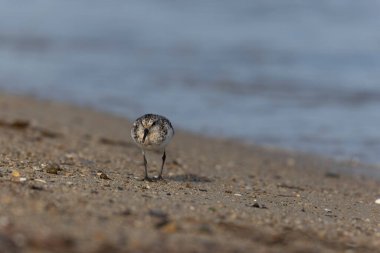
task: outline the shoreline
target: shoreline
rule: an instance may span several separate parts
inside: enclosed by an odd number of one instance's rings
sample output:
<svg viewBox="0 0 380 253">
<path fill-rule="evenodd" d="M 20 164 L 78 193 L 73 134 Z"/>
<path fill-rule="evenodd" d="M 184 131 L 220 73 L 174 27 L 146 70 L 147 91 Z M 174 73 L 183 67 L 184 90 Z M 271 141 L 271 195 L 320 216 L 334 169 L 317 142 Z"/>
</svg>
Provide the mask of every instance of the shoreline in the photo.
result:
<svg viewBox="0 0 380 253">
<path fill-rule="evenodd" d="M 380 182 L 369 178 L 358 177 L 340 173 L 344 166 L 350 166 L 349 162 L 341 162 L 279 149 L 265 148 L 242 144 L 232 140 L 208 138 L 178 130 L 172 144 L 168 148 L 167 166 L 164 172 L 165 181 L 149 183 L 136 180 L 143 174 L 140 150 L 131 141 L 129 132 L 131 124 L 126 118 L 58 102 L 37 100 L 30 97 L 0 94 L 0 139 L 1 143 L 0 204 L 0 252 L 143 252 L 204 252 L 209 251 L 234 252 L 376 252 L 380 246 L 380 206 L 374 203 L 380 196 Z M 153 162 L 150 174 L 158 172 Z"/>
<path fill-rule="evenodd" d="M 242 146 L 248 148 L 256 148 L 273 152 L 286 154 L 289 156 L 294 156 L 309 157 L 312 159 L 327 161 L 338 165 L 331 171 L 326 171 L 329 172 L 336 173 L 353 177 L 376 180 L 376 181 L 380 181 L 380 164 L 373 164 L 356 160 L 342 159 L 338 159 L 332 156 L 317 153 L 302 151 L 294 149 L 272 145 L 267 145 L 244 140 L 237 138 L 224 136 L 220 137 L 206 135 L 190 130 L 179 128 L 179 132 L 207 140 L 231 142 L 239 146 Z M 95 106 L 85 104 L 81 105 L 72 101 L 58 100 L 46 98 L 32 93 L 30 94 L 24 94 L 21 92 L 4 91 L 0 91 L 0 97 L 5 97 L 23 99 L 30 101 L 50 104 L 51 103 L 72 108 L 73 110 L 80 109 L 89 112 L 96 113 L 107 116 L 122 119 L 131 124 L 132 120 L 127 118 L 126 116 L 119 113 L 114 113 L 94 107 Z M 128 141 L 129 135 L 124 138 Z M 14 117 L 15 120 L 18 120 Z"/>
</svg>

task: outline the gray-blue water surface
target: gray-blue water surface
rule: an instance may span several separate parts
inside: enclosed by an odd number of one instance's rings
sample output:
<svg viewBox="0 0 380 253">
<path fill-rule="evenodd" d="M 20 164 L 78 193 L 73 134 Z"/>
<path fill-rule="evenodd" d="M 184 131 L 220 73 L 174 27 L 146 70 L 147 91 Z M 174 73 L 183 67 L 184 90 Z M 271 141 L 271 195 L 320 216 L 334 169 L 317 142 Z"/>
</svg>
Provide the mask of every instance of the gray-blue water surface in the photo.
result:
<svg viewBox="0 0 380 253">
<path fill-rule="evenodd" d="M 268 0 L 168 1 L 126 1 L 122 0 L 104 1 L 96 0 L 66 1 L 40 0 L 36 1 L 0 1 L 0 88 L 8 90 L 78 103 L 135 118 L 146 111 L 167 115 L 177 127 L 216 136 L 234 137 L 249 142 L 272 145 L 321 154 L 341 159 L 353 159 L 380 165 L 380 5 L 380 1 L 324 0 L 319 1 L 295 0 L 272 1 Z"/>
</svg>

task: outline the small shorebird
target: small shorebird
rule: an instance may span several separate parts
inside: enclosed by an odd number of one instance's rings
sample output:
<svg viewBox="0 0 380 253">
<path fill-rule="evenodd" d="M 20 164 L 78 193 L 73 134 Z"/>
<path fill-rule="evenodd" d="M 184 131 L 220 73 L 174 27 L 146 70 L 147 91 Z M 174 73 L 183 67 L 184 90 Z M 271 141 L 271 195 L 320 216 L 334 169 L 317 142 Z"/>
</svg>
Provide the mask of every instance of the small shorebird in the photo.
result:
<svg viewBox="0 0 380 253">
<path fill-rule="evenodd" d="M 162 176 L 163 171 L 166 158 L 165 148 L 168 144 L 172 138 L 174 134 L 174 130 L 172 126 L 170 121 L 166 118 L 162 116 L 153 114 L 146 114 L 136 119 L 131 130 L 131 134 L 132 138 L 137 145 L 142 149 L 143 159 L 144 159 L 145 175 L 144 180 L 152 181 L 148 176 L 147 161 L 145 155 L 146 151 L 154 151 L 163 152 L 161 169 L 157 179 L 163 179 Z"/>
</svg>

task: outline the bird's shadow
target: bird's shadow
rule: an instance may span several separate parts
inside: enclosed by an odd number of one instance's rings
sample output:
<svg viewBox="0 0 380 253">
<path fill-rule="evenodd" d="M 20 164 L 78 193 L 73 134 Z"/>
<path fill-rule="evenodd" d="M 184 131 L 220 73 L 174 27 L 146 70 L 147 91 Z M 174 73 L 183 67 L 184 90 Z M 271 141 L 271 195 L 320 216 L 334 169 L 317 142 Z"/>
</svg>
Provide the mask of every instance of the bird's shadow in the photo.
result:
<svg viewBox="0 0 380 253">
<path fill-rule="evenodd" d="M 186 174 L 170 176 L 166 179 L 179 182 L 200 182 L 198 183 L 212 182 L 213 180 L 207 177 L 201 176 L 199 176 L 195 174 L 189 173 L 190 174 Z"/>
</svg>

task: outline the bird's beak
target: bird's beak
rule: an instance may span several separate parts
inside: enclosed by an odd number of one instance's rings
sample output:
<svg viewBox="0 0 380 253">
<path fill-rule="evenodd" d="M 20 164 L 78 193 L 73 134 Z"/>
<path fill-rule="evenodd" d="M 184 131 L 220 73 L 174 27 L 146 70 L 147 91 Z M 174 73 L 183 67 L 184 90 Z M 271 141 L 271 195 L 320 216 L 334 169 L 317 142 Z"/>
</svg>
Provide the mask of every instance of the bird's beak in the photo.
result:
<svg viewBox="0 0 380 253">
<path fill-rule="evenodd" d="M 149 130 L 148 129 L 144 129 L 143 142 L 145 142 L 145 140 L 149 132 Z"/>
</svg>

